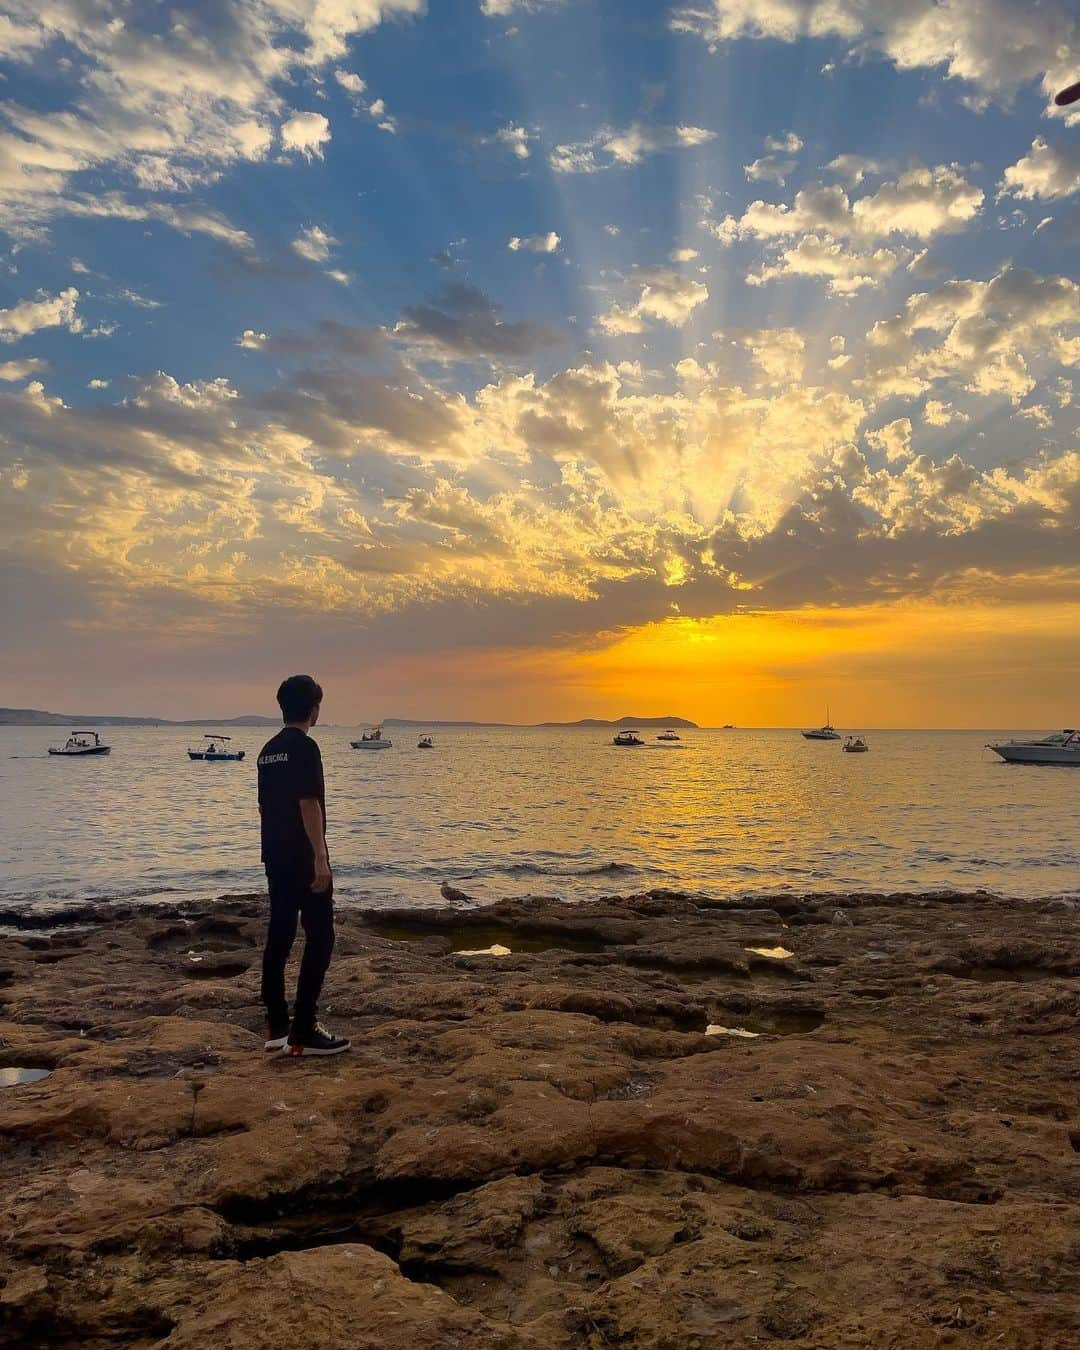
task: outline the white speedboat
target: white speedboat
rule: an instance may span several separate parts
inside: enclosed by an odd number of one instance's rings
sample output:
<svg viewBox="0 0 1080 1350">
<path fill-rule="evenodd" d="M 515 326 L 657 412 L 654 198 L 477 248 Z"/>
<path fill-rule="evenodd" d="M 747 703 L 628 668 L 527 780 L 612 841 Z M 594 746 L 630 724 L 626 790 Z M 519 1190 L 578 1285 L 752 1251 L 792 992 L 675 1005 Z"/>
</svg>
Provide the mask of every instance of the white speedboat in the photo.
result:
<svg viewBox="0 0 1080 1350">
<path fill-rule="evenodd" d="M 841 741 L 841 736 L 831 724 L 830 714 L 827 706 L 827 715 L 825 724 L 820 728 L 802 731 L 802 735 L 806 740 L 823 741 Z"/>
<path fill-rule="evenodd" d="M 216 761 L 242 761 L 245 756 L 245 751 L 232 749 L 230 743 L 231 739 L 228 735 L 207 733 L 203 737 L 204 745 L 195 747 L 189 747 L 187 752 L 191 760 Z"/>
<path fill-rule="evenodd" d="M 617 746 L 627 747 L 634 746 L 640 746 L 645 743 L 637 731 L 628 729 L 618 732 L 613 738 L 613 744 Z"/>
<path fill-rule="evenodd" d="M 844 742 L 842 749 L 847 753 L 863 753 L 868 752 L 869 748 L 868 744 L 862 737 L 856 736 L 848 736 Z"/>
<path fill-rule="evenodd" d="M 392 740 L 383 736 L 382 727 L 376 727 L 363 732 L 359 740 L 350 741 L 352 748 L 366 750 L 382 750 L 392 747 Z"/>
<path fill-rule="evenodd" d="M 417 745 L 418 749 L 428 750 L 434 748 L 434 744 L 433 737 L 428 734 L 420 735 Z"/>
<path fill-rule="evenodd" d="M 1015 740 L 988 744 L 990 748 L 1004 760 L 1011 763 L 1047 765 L 1080 765 L 1080 730 L 1067 729 L 1038 740 Z"/>
<path fill-rule="evenodd" d="M 55 756 L 63 755 L 70 756 L 105 755 L 109 754 L 111 747 L 102 741 L 96 731 L 72 731 L 64 745 L 60 746 L 49 747 L 48 754 Z"/>
<path fill-rule="evenodd" d="M 670 728 L 658 734 L 657 740 L 668 742 L 677 742 L 682 739 L 675 730 Z"/>
</svg>

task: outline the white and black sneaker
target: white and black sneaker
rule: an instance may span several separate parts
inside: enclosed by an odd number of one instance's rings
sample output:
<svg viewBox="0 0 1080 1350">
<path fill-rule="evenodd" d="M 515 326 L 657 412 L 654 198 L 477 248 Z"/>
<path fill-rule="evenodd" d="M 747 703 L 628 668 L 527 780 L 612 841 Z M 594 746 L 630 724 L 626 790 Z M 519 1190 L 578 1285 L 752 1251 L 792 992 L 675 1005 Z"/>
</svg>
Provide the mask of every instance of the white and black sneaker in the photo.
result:
<svg viewBox="0 0 1080 1350">
<path fill-rule="evenodd" d="M 274 1023 L 268 1020 L 264 1024 L 265 1041 L 264 1051 L 268 1053 L 284 1050 L 287 1044 L 290 1027 L 290 1023 L 286 1021 L 282 1023 Z"/>
<path fill-rule="evenodd" d="M 316 1024 L 314 1028 L 306 1031 L 293 1027 L 283 1048 L 283 1053 L 293 1056 L 330 1056 L 342 1053 L 350 1049 L 349 1039 L 334 1036 L 320 1024 Z"/>
</svg>

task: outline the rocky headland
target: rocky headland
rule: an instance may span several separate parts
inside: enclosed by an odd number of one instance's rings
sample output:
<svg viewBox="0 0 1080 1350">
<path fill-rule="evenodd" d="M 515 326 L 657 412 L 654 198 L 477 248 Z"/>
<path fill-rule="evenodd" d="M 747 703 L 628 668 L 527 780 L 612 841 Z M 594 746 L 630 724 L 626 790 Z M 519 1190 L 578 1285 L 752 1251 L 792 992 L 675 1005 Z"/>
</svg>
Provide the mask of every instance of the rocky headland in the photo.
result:
<svg viewBox="0 0 1080 1350">
<path fill-rule="evenodd" d="M 257 896 L 165 909 L 101 905 L 35 925 L 31 914 L 9 914 L 0 964 L 0 1083 L 0 1116 L 0 1345 L 238 1350 L 382 1350 L 743 1347 L 777 1344 L 907 1350 L 941 1346 L 1076 1350 L 1080 1336 L 1080 906 L 1066 900 L 1028 903 L 985 896 L 850 896 L 715 903 L 704 897 L 657 892 L 571 908 L 545 899 L 419 911 L 342 912 L 325 1017 L 355 1042 L 352 1054 L 324 1062 L 263 1055 L 257 993 L 262 907 Z"/>
</svg>

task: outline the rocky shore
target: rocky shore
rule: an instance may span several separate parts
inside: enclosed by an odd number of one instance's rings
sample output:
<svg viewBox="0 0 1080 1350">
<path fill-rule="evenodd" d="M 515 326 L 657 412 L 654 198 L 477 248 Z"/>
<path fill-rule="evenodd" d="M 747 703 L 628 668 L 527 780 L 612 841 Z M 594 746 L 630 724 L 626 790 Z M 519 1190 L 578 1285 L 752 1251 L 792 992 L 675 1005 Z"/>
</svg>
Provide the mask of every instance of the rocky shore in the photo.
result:
<svg viewBox="0 0 1080 1350">
<path fill-rule="evenodd" d="M 0 959 L 0 1080 L 37 1079 L 0 1088 L 0 1345 L 201 1350 L 382 1350 L 743 1347 L 774 1344 L 907 1350 L 946 1345 L 1076 1350 L 1080 1335 L 1080 906 L 1065 900 L 1031 904 L 982 896 L 852 896 L 718 904 L 698 896 L 652 893 L 573 908 L 538 899 L 478 908 L 340 914 L 338 951 L 326 992 L 326 1019 L 355 1041 L 352 1054 L 322 1063 L 262 1054 L 257 993 L 262 903 L 244 896 L 168 911 L 102 906 L 48 929 L 12 914 Z"/>
</svg>

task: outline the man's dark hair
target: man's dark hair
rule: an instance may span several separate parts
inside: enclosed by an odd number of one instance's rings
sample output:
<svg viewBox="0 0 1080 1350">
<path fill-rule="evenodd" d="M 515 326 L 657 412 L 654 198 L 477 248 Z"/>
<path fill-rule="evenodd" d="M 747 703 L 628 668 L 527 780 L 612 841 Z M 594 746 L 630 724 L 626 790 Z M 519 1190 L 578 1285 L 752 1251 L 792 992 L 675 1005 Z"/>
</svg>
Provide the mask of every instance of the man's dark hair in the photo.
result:
<svg viewBox="0 0 1080 1350">
<path fill-rule="evenodd" d="M 304 722 L 308 720 L 314 707 L 323 701 L 323 689 L 310 675 L 294 675 L 285 679 L 278 689 L 276 697 L 282 712 L 283 722 Z"/>
</svg>

